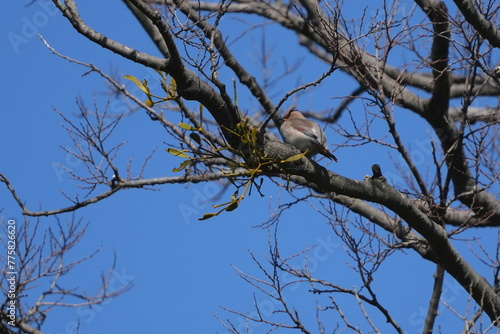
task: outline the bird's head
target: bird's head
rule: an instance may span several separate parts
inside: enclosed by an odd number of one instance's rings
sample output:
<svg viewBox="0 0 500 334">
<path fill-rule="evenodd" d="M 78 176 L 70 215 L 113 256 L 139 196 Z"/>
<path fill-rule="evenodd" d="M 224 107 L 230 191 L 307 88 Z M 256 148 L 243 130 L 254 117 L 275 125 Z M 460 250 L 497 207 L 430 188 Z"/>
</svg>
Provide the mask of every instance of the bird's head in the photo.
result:
<svg viewBox="0 0 500 334">
<path fill-rule="evenodd" d="M 284 116 L 284 118 L 285 120 L 297 118 L 305 119 L 305 118 L 302 113 L 296 110 L 292 109 L 290 109 Z"/>
</svg>

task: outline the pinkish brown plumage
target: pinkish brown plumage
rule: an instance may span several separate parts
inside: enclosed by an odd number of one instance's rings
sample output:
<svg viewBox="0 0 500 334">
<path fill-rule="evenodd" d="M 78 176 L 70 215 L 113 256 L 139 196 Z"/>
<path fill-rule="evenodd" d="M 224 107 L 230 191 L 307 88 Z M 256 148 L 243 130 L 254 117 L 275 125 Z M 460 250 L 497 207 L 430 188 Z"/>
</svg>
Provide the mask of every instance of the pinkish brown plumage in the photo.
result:
<svg viewBox="0 0 500 334">
<path fill-rule="evenodd" d="M 306 119 L 299 111 L 291 110 L 284 117 L 284 121 L 280 130 L 283 138 L 285 142 L 297 148 L 302 152 L 306 152 L 307 149 L 306 157 L 312 157 L 319 153 L 337 162 L 337 158 L 333 154 L 329 152 L 324 131 L 317 123 Z"/>
</svg>

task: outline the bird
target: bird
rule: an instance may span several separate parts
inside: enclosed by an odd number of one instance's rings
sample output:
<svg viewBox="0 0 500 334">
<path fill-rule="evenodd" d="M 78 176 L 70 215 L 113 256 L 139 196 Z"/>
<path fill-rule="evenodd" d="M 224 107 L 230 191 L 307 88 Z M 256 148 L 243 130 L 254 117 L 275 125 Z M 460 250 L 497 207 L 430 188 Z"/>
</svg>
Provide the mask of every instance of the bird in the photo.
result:
<svg viewBox="0 0 500 334">
<path fill-rule="evenodd" d="M 280 128 L 280 129 L 284 142 L 293 146 L 303 152 L 307 151 L 306 156 L 310 158 L 319 153 L 336 162 L 339 160 L 328 150 L 326 136 L 322 128 L 316 122 L 306 119 L 302 113 L 296 110 L 292 109 L 285 114 L 283 123 Z"/>
</svg>

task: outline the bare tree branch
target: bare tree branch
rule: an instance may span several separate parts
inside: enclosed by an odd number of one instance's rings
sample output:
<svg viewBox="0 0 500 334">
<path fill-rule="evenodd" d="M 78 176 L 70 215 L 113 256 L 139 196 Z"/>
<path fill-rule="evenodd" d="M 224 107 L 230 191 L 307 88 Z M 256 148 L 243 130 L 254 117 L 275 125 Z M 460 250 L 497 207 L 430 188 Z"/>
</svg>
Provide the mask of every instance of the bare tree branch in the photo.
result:
<svg viewBox="0 0 500 334">
<path fill-rule="evenodd" d="M 78 209 L 98 202 L 111 196 L 120 190 L 135 188 L 142 188 L 150 186 L 155 186 L 164 184 L 195 183 L 217 180 L 226 177 L 224 172 L 215 172 L 210 174 L 198 175 L 185 175 L 173 177 L 164 177 L 136 180 L 123 180 L 119 182 L 112 188 L 98 195 L 70 206 L 54 210 L 38 211 L 30 211 L 18 196 L 10 182 L 4 175 L 0 174 L 0 182 L 4 183 L 18 203 L 18 204 L 23 211 L 23 214 L 29 216 L 46 216 L 55 215 L 67 212 L 72 212 Z"/>
<path fill-rule="evenodd" d="M 497 48 L 500 48 L 500 30 L 496 28 L 492 22 L 484 17 L 479 11 L 471 0 L 454 0 L 454 2 L 462 13 L 468 22 L 480 33 L 482 37 L 488 40 L 491 45 Z"/>
<path fill-rule="evenodd" d="M 434 275 L 434 284 L 427 314 L 425 321 L 423 332 L 425 334 L 433 334 L 435 321 L 438 315 L 438 308 L 443 286 L 445 272 L 443 267 L 438 264 L 436 268 L 436 271 Z"/>
<path fill-rule="evenodd" d="M 164 69 L 167 61 L 163 59 L 139 52 L 102 35 L 85 24 L 79 15 L 75 2 L 72 0 L 67 0 L 64 5 L 58 0 L 51 0 L 78 32 L 93 42 L 111 51 L 121 55 L 126 58 L 149 67 L 150 67 L 160 70 Z"/>
</svg>

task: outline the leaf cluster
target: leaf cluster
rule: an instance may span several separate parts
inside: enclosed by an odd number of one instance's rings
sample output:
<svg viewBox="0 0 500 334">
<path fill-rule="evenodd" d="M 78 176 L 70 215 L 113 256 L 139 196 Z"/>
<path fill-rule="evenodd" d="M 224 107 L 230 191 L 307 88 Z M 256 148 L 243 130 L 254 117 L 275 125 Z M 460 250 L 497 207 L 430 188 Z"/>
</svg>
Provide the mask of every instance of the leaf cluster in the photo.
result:
<svg viewBox="0 0 500 334">
<path fill-rule="evenodd" d="M 161 84 L 167 95 L 166 97 L 163 97 L 152 94 L 149 87 L 146 78 L 141 81 L 135 77 L 131 75 L 125 75 L 124 78 L 129 80 L 135 83 L 138 88 L 145 94 L 146 94 L 147 98 L 144 102 L 148 107 L 152 107 L 158 103 L 164 102 L 178 98 L 177 89 L 177 85 L 175 80 L 172 76 L 169 83 L 167 83 L 168 76 L 164 72 L 156 70 L 156 72 L 160 75 L 161 79 Z M 153 101 L 153 98 L 157 100 Z"/>
<path fill-rule="evenodd" d="M 208 138 L 207 133 L 202 127 L 198 128 L 182 122 L 177 125 L 183 129 L 191 132 L 189 136 L 199 145 L 198 150 L 195 152 L 185 149 L 180 150 L 173 148 L 167 148 L 166 151 L 172 155 L 186 159 L 177 167 L 172 170 L 174 172 L 180 172 L 190 165 L 202 160 L 218 159 L 225 162 L 229 168 L 224 170 L 224 177 L 237 188 L 228 202 L 212 206 L 219 211 L 210 213 L 206 213 L 198 220 L 205 220 L 216 216 L 225 211 L 229 212 L 236 209 L 254 185 L 260 195 L 263 196 L 260 190 L 263 182 L 263 178 L 257 183 L 257 178 L 262 174 L 263 169 L 266 165 L 283 163 L 298 160 L 304 156 L 306 152 L 295 155 L 286 159 L 272 159 L 263 154 L 261 148 L 261 141 L 258 128 L 249 124 L 248 118 L 237 124 L 235 130 L 227 129 L 226 130 L 239 137 L 241 144 L 240 148 L 233 148 L 228 145 L 222 147 L 218 147 Z M 244 160 L 235 158 L 244 156 Z M 201 105 L 199 111 L 203 110 Z M 243 191 L 239 194 L 242 187 Z"/>
</svg>

